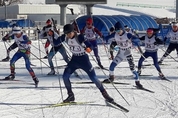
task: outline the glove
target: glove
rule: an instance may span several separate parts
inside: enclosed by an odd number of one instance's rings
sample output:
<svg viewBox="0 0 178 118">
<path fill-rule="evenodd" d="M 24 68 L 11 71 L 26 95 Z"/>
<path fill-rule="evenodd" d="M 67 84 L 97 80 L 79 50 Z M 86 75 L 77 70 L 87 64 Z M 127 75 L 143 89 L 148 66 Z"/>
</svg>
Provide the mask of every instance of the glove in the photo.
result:
<svg viewBox="0 0 178 118">
<path fill-rule="evenodd" d="M 31 41 L 28 41 L 27 44 L 31 44 Z"/>
<path fill-rule="evenodd" d="M 37 27 L 37 32 L 40 33 L 40 31 Z"/>
<path fill-rule="evenodd" d="M 7 40 L 4 36 L 2 39 L 3 41 L 7 41 Z"/>
<path fill-rule="evenodd" d="M 84 49 L 86 50 L 86 52 L 90 53 L 92 50 L 88 47 Z"/>
</svg>

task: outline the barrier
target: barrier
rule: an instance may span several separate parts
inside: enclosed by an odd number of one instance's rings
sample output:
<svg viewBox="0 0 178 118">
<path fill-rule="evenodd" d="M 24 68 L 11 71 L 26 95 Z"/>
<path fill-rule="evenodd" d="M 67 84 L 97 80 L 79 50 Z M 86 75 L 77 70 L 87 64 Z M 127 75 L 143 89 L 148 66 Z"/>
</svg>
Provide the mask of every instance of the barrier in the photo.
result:
<svg viewBox="0 0 178 118">
<path fill-rule="evenodd" d="M 38 27 L 24 27 L 23 26 L 22 31 L 23 31 L 28 35 L 31 40 L 36 40 L 38 37 L 37 28 Z M 0 28 L 0 40 L 7 34 L 11 32 L 12 30 L 12 28 Z M 57 26 L 57 29 L 61 29 L 61 27 L 62 26 Z M 39 27 L 38 28 L 41 30 L 43 27 L 41 26 Z M 62 30 L 60 30 L 60 34 L 63 33 Z"/>
<path fill-rule="evenodd" d="M 118 2 L 117 1 L 116 6 L 121 6 L 134 7 L 147 8 L 152 8 L 165 9 L 174 9 L 177 7 L 173 6 L 169 6 L 157 5 L 149 4 L 145 4 L 131 3 L 126 3 Z"/>
</svg>

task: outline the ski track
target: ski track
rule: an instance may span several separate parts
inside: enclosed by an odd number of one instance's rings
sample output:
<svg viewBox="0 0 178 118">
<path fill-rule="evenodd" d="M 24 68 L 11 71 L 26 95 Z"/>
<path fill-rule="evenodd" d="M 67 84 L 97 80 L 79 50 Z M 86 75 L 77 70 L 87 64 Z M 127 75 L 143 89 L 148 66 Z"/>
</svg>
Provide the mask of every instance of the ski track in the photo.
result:
<svg viewBox="0 0 178 118">
<path fill-rule="evenodd" d="M 42 74 L 39 60 L 30 60 L 34 64 L 38 66 L 32 67 L 40 81 L 39 88 L 34 88 L 33 82 L 28 72 L 25 68 L 23 58 L 16 62 L 16 79 L 23 81 L 9 81 L 11 82 L 0 81 L 0 117 L 3 118 L 59 118 L 59 117 L 64 118 L 108 118 L 174 118 L 178 118 L 178 90 L 177 75 L 178 77 L 177 68 L 177 63 L 170 58 L 166 58 L 164 62 L 171 65 L 165 66 L 161 66 L 163 73 L 173 82 L 169 82 L 158 80 L 158 74 L 154 66 L 147 66 L 142 70 L 142 74 L 151 74 L 154 76 L 144 76 L 140 77 L 141 82 L 145 87 L 156 92 L 152 93 L 140 90 L 132 89 L 135 83 L 129 68 L 128 69 L 128 64 L 125 60 L 117 66 L 115 70 L 115 74 L 117 78 L 115 81 L 130 83 L 130 85 L 114 85 L 125 98 L 129 102 L 130 106 L 128 105 L 114 88 L 111 84 L 104 84 L 104 86 L 110 95 L 121 105 L 129 109 L 129 113 L 124 113 L 121 111 L 111 107 L 107 106 L 101 94 L 94 84 L 88 84 L 83 85 L 79 84 L 72 84 L 75 95 L 76 101 L 95 101 L 94 103 L 83 105 L 67 106 L 50 108 L 31 110 L 25 110 L 27 109 L 54 104 L 60 102 L 67 97 L 67 93 L 62 80 L 62 75 L 64 68 L 59 68 L 59 76 L 46 76 L 44 75 L 50 71 L 43 63 Z M 0 62 L 0 77 L 3 78 L 9 74 L 9 62 Z M 109 61 L 103 46 L 99 46 L 99 50 L 104 67 L 109 67 L 111 60 Z M 99 69 L 95 69 L 97 75 L 101 81 L 102 81 L 109 76 L 109 71 L 103 71 Z M 90 81 L 88 77 L 85 72 L 81 70 L 77 70 L 78 74 L 86 81 Z M 135 65 L 137 65 L 140 54 L 133 50 Z M 58 66 L 66 64 L 61 58 L 60 54 L 57 54 L 58 61 L 57 59 Z M 73 75 L 71 77 L 71 81 L 82 81 Z M 143 64 L 153 63 L 149 57 Z M 94 67 L 97 65 L 90 56 L 90 58 L 92 63 Z M 39 55 L 37 51 L 35 52 L 32 46 L 32 51 L 35 55 Z M 176 52 L 171 52 L 171 56 L 175 57 Z M 159 54 L 159 59 L 163 53 L 160 49 Z M 62 99 L 60 91 L 62 89 L 63 97 Z M 1 53 L 0 55 L 3 59 L 4 55 L 5 54 Z M 59 79 L 61 83 L 61 89 L 60 90 L 59 84 Z M 36 41 L 34 41 L 33 44 L 38 46 Z M 14 53 L 14 51 L 11 51 L 11 57 Z M 47 60 L 43 61 L 48 64 Z M 93 53 L 90 54 L 93 56 Z M 1 41 L 0 45 L 2 45 Z"/>
</svg>

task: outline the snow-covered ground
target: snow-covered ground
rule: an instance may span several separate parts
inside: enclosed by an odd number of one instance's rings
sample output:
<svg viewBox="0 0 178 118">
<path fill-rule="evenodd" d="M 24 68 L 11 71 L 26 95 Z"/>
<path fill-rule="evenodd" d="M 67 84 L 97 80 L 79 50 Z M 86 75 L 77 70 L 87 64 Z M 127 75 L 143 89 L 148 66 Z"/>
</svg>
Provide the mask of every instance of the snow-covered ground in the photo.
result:
<svg viewBox="0 0 178 118">
<path fill-rule="evenodd" d="M 37 66 L 32 67 L 40 81 L 38 89 L 34 87 L 33 82 L 25 66 L 23 59 L 18 60 L 16 63 L 16 78 L 14 79 L 20 81 L 0 81 L 0 118 L 71 118 L 178 118 L 178 83 L 177 79 L 178 75 L 177 67 L 178 63 L 169 57 L 163 62 L 168 65 L 162 65 L 161 68 L 166 77 L 170 79 L 173 82 L 168 82 L 159 80 L 157 70 L 152 66 L 147 66 L 142 70 L 142 74 L 151 76 L 144 76 L 140 77 L 141 83 L 148 89 L 155 91 L 155 93 L 151 93 L 132 88 L 135 84 L 128 67 L 128 63 L 125 61 L 118 65 L 115 71 L 116 78 L 115 81 L 129 83 L 131 85 L 126 85 L 114 84 L 116 85 L 104 84 L 104 85 L 108 92 L 115 100 L 119 104 L 130 110 L 128 113 L 121 112 L 120 110 L 107 106 L 101 94 L 94 84 L 72 84 L 75 95 L 76 101 L 81 102 L 88 102 L 95 101 L 89 104 L 57 107 L 40 109 L 34 109 L 34 108 L 46 106 L 60 102 L 67 97 L 66 90 L 63 83 L 62 75 L 64 68 L 60 67 L 58 68 L 59 74 L 58 76 L 45 76 L 51 70 L 46 65 L 42 63 L 32 55 L 31 58 L 31 62 Z M 117 0 L 108 0 L 108 5 L 96 5 L 93 10 L 93 14 L 110 15 L 120 14 L 125 15 L 133 15 L 146 14 L 155 17 L 175 17 L 175 13 L 174 10 L 158 9 L 127 7 L 116 6 Z M 124 0 L 125 1 L 120 0 L 119 2 L 149 4 L 173 6 L 174 4 L 174 0 L 159 0 L 156 2 L 153 0 L 138 0 L 134 1 Z M 103 46 L 99 46 L 99 52 L 101 59 L 103 65 L 108 68 L 111 62 L 108 57 Z M 1 79 L 10 74 L 9 62 L 0 62 L 0 77 Z M 86 73 L 81 70 L 76 70 L 83 79 L 79 79 L 72 75 L 71 80 L 72 82 L 79 81 L 90 81 Z M 108 77 L 109 73 L 108 71 L 96 69 L 97 76 L 101 81 Z M 33 40 L 32 47 L 32 53 L 40 58 L 39 51 L 35 48 L 39 48 L 38 42 Z M 54 58 L 53 60 L 55 66 L 65 65 L 60 54 L 57 54 L 57 65 Z M 0 58 L 1 59 L 6 57 L 6 50 L 3 42 L 0 42 L 1 49 Z M 133 48 L 133 53 L 136 66 L 141 55 Z M 163 55 L 165 48 L 161 47 L 159 50 L 159 58 Z M 145 64 L 152 63 L 151 58 L 149 58 L 143 63 Z M 118 91 L 123 95 L 130 105 L 127 104 L 118 92 Z M 178 61 L 175 51 L 170 54 Z M 97 65 L 90 55 L 93 66 Z M 44 49 L 41 42 L 40 49 L 44 52 Z M 48 64 L 47 60 L 42 60 L 44 63 Z M 11 57 L 15 52 L 16 51 L 11 51 Z M 45 54 L 41 53 L 41 58 Z M 6 44 L 8 48 L 10 46 Z"/>
<path fill-rule="evenodd" d="M 128 63 L 125 61 L 118 65 L 115 71 L 116 78 L 115 81 L 121 82 L 130 83 L 130 85 L 125 85 L 115 84 L 114 86 L 109 84 L 104 84 L 104 86 L 108 92 L 115 100 L 119 104 L 130 110 L 127 114 L 119 110 L 112 107 L 107 106 L 102 96 L 99 91 L 94 84 L 72 84 L 75 95 L 76 101 L 81 102 L 89 102 L 94 101 L 93 103 L 82 105 L 65 106 L 49 108 L 39 109 L 33 109 L 35 108 L 55 104 L 60 102 L 67 97 L 66 90 L 63 83 L 62 77 L 61 77 L 64 70 L 62 67 L 58 68 L 59 76 L 45 76 L 51 70 L 42 63 L 42 71 L 40 61 L 31 56 L 32 60 L 30 61 L 37 66 L 32 67 L 40 81 L 38 89 L 34 87 L 33 82 L 28 72 L 25 68 L 23 59 L 18 60 L 16 63 L 16 79 L 21 81 L 0 81 L 0 118 L 68 118 L 178 118 L 178 80 L 177 82 L 178 73 L 177 68 L 178 62 L 176 62 L 170 58 L 165 59 L 164 63 L 169 64 L 161 66 L 163 72 L 172 82 L 163 81 L 159 80 L 157 72 L 153 66 L 148 66 L 143 69 L 142 74 L 152 76 L 144 76 L 140 77 L 141 83 L 147 88 L 151 90 L 155 91 L 155 93 L 150 93 L 145 91 L 139 90 L 133 88 L 134 82 L 133 78 L 131 77 L 132 73 L 130 71 L 128 67 Z M 101 59 L 103 65 L 108 68 L 111 61 L 109 60 L 105 51 L 104 46 L 99 46 L 99 52 Z M 1 79 L 10 74 L 9 66 L 9 62 L 0 62 L 0 77 Z M 71 82 L 80 81 L 90 81 L 86 73 L 81 70 L 76 70 L 82 78 L 81 80 L 72 75 L 71 78 Z M 109 74 L 109 72 L 104 70 L 95 69 L 98 77 L 101 81 L 105 79 Z M 32 53 L 39 57 L 39 53 L 37 49 L 34 48 L 34 46 L 39 47 L 37 41 L 33 41 L 32 45 Z M 0 59 L 4 58 L 6 54 L 5 48 L 3 42 L 0 42 L 1 50 Z M 61 55 L 58 52 L 57 57 L 57 66 L 65 65 L 65 63 L 62 59 Z M 136 66 L 137 65 L 140 54 L 133 48 L 133 53 Z M 159 50 L 159 58 L 161 57 L 164 52 L 162 52 L 166 49 L 162 46 Z M 117 91 L 117 90 L 123 95 L 130 105 L 128 105 Z M 148 58 L 147 63 L 145 60 L 144 64 L 152 63 L 151 58 Z M 170 54 L 177 60 L 175 51 Z M 90 55 L 93 66 L 96 66 L 96 64 Z M 44 49 L 42 45 L 39 46 L 44 53 Z M 15 52 L 16 51 L 11 51 L 11 57 Z M 47 60 L 43 60 L 44 62 L 48 64 Z M 40 56 L 44 56 L 43 52 Z M 56 65 L 54 58 L 54 65 Z M 115 86 L 117 89 L 116 91 Z"/>
</svg>

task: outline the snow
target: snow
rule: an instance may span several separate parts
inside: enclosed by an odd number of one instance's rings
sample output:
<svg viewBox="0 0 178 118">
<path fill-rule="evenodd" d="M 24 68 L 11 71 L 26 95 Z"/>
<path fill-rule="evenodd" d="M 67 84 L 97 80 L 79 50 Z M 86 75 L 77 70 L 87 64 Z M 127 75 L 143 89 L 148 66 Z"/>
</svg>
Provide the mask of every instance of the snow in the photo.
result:
<svg viewBox="0 0 178 118">
<path fill-rule="evenodd" d="M 162 18 L 166 17 L 171 18 L 175 18 L 176 16 L 176 12 L 175 8 L 176 0 L 156 0 L 156 3 L 155 0 L 118 0 L 107 0 L 107 4 L 100 4 L 94 5 L 93 10 L 93 14 L 96 15 L 127 15 L 125 16 L 134 15 L 148 15 L 155 18 Z M 73 8 L 75 14 L 81 14 L 81 15 L 85 13 L 86 15 L 86 9 L 84 9 L 83 5 L 74 4 L 72 5 L 68 5 L 69 8 Z M 132 4 L 139 5 L 137 4 L 152 6 L 158 5 L 163 7 L 161 8 L 150 8 L 125 6 L 117 6 L 117 3 L 128 4 Z M 45 4 L 45 0 L 24 0 L 23 3 L 26 4 Z M 168 8 L 168 6 L 170 7 L 174 7 L 172 8 Z"/>
<path fill-rule="evenodd" d="M 165 6 L 169 6 L 174 7 L 175 5 L 175 0 L 156 0 L 156 3 L 155 0 L 122 0 L 107 0 L 107 4 L 99 4 L 94 6 L 93 10 L 93 14 L 96 15 L 127 15 L 125 16 L 134 15 L 148 15 L 155 18 L 162 18 L 166 17 L 171 18 L 175 18 L 176 14 L 175 12 L 175 8 L 173 9 L 161 8 L 163 9 L 153 8 L 149 8 L 137 7 L 121 6 L 117 6 L 117 3 L 129 4 L 133 4 L 132 3 L 137 5 L 140 4 L 146 4 L 151 6 L 154 5 L 159 5 L 164 7 Z"/>
<path fill-rule="evenodd" d="M 169 57 L 165 59 L 164 63 L 168 64 L 167 66 L 163 65 L 161 67 L 163 72 L 172 82 L 163 81 L 159 80 L 157 70 L 152 66 L 148 66 L 142 69 L 142 74 L 147 75 L 153 75 L 151 76 L 144 76 L 140 77 L 141 83 L 147 88 L 151 90 L 155 91 L 155 93 L 151 93 L 144 91 L 132 89 L 134 84 L 135 86 L 134 80 L 131 75 L 132 75 L 128 67 L 127 60 L 120 63 L 115 70 L 116 81 L 130 83 L 130 85 L 122 85 L 116 84 L 114 85 L 117 89 L 124 97 L 130 105 L 127 104 L 121 96 L 112 85 L 108 84 L 104 84 L 104 86 L 108 92 L 115 100 L 119 104 L 130 110 L 127 114 L 117 109 L 107 106 L 101 94 L 94 84 L 72 84 L 75 95 L 76 101 L 81 102 L 89 102 L 94 101 L 93 103 L 81 105 L 65 106 L 49 108 L 39 109 L 34 108 L 42 107 L 58 103 L 63 101 L 67 96 L 66 90 L 63 83 L 62 76 L 61 78 L 64 68 L 58 68 L 59 74 L 58 76 L 45 76 L 51 70 L 42 63 L 42 72 L 40 61 L 31 56 L 31 62 L 37 66 L 32 67 L 40 81 L 38 89 L 34 87 L 33 82 L 28 72 L 25 68 L 24 61 L 25 60 L 21 59 L 16 62 L 16 79 L 21 81 L 0 81 L 0 117 L 3 118 L 72 118 L 139 118 L 178 118 L 178 106 L 177 108 L 178 100 L 177 63 Z M 103 65 L 108 68 L 111 61 L 108 58 L 104 46 L 100 45 L 99 48 L 99 52 L 101 59 Z M 5 76 L 9 75 L 10 71 L 9 66 L 9 62 L 0 62 L 0 78 L 4 78 Z M 82 78 L 82 80 L 76 78 L 73 74 L 71 77 L 71 82 L 80 81 L 90 81 L 86 73 L 81 70 L 76 70 Z M 95 69 L 98 78 L 102 81 L 109 76 L 109 72 L 104 70 Z M 32 41 L 32 53 L 39 57 L 39 52 L 33 47 L 40 47 L 42 51 L 44 51 L 43 44 L 39 42 L 41 45 L 39 46 L 37 41 Z M 61 55 L 59 53 L 56 55 L 57 61 L 57 66 L 65 65 L 65 63 L 62 59 Z M 0 41 L 1 51 L 0 55 L 1 59 L 6 56 L 4 43 Z M 134 49 L 132 49 L 134 57 L 135 64 L 137 65 L 140 54 Z M 163 52 L 166 48 L 162 46 L 159 50 L 159 59 L 164 52 Z M 92 59 L 93 53 L 91 53 L 90 58 L 94 68 L 96 65 L 95 61 Z M 152 59 L 148 58 L 144 63 L 145 64 L 152 63 Z M 175 51 L 170 54 L 177 60 L 176 53 Z M 11 57 L 15 52 L 16 51 L 11 51 Z M 48 64 L 47 60 L 43 59 L 46 64 Z M 41 57 L 45 56 L 42 52 Z M 53 59 L 55 66 L 55 59 Z"/>
</svg>

